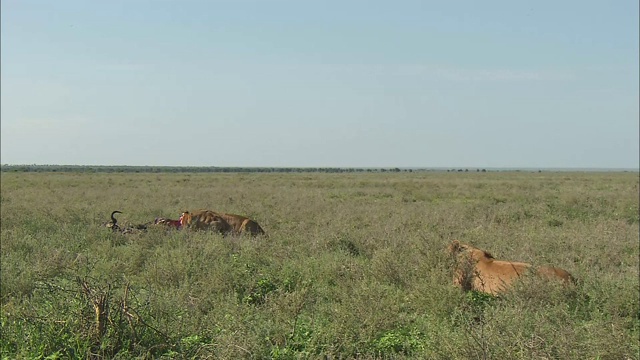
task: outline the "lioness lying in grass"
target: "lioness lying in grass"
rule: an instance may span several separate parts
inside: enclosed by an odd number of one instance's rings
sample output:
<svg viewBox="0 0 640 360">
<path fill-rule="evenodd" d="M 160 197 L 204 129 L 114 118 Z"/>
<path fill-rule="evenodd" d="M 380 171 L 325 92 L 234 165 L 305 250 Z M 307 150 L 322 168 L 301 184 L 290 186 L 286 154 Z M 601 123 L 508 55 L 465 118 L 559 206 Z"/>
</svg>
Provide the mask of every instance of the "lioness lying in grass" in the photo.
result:
<svg viewBox="0 0 640 360">
<path fill-rule="evenodd" d="M 525 263 L 496 260 L 490 253 L 462 243 L 455 239 L 448 247 L 448 252 L 455 257 L 456 267 L 453 281 L 456 286 L 460 287 L 466 291 L 474 290 L 496 295 L 505 290 L 519 277 L 531 272 L 545 278 L 562 280 L 567 283 L 571 283 L 575 280 L 569 272 L 557 267 L 549 267 L 543 266 L 534 268 L 532 265 Z"/>
</svg>

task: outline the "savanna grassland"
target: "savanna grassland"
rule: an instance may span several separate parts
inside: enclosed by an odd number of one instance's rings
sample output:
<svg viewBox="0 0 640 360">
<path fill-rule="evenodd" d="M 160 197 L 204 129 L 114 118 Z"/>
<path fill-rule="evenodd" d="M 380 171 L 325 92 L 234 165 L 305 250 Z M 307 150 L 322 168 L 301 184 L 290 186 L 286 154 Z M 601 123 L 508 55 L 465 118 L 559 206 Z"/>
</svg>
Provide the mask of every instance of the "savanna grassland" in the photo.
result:
<svg viewBox="0 0 640 360">
<path fill-rule="evenodd" d="M 406 172 L 341 174 L 179 174 L 1 173 L 1 358 L 37 358 L 292 359 L 296 358 L 555 359 L 638 359 L 640 329 L 639 288 L 639 173 L 545 173 L 501 172 L 475 173 Z M 452 285 L 453 262 L 444 249 L 454 238 L 491 252 L 496 258 L 563 267 L 578 279 L 577 285 L 568 287 L 528 277 L 497 299 L 476 292 L 466 293 Z M 121 210 L 120 222 L 143 223 L 160 216 L 177 219 L 183 210 L 200 208 L 243 214 L 257 220 L 270 236 L 253 238 L 154 228 L 134 234 L 113 233 L 103 226 L 112 210 Z"/>
</svg>

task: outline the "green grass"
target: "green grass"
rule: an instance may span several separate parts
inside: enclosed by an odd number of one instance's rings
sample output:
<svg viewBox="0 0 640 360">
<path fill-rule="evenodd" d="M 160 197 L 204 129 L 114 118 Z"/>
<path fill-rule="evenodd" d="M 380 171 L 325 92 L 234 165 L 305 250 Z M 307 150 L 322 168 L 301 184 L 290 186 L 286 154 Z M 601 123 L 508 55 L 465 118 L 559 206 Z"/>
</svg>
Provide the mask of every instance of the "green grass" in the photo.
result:
<svg viewBox="0 0 640 360">
<path fill-rule="evenodd" d="M 301 358 L 566 359 L 639 359 L 640 322 L 638 173 L 422 173 L 305 174 L 155 174 L 1 173 L 1 322 L 0 355 L 4 358 L 135 358 L 196 359 L 202 358 L 293 359 Z M 569 288 L 527 278 L 499 299 L 478 293 L 465 293 L 452 286 L 452 262 L 444 250 L 453 238 L 491 252 L 496 258 L 564 267 L 578 279 L 578 285 Z M 102 226 L 113 210 L 121 210 L 120 222 L 143 223 L 160 216 L 177 218 L 183 210 L 201 208 L 243 214 L 258 220 L 270 237 L 235 237 L 154 229 L 142 234 L 116 235 Z M 98 321 L 95 309 L 99 309 L 104 321 Z"/>
</svg>

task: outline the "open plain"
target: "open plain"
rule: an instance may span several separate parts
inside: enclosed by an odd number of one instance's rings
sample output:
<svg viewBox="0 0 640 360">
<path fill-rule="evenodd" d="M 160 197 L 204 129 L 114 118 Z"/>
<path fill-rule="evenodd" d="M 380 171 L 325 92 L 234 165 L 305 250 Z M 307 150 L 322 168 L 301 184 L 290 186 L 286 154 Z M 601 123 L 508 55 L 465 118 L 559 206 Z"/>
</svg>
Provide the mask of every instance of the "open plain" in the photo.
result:
<svg viewBox="0 0 640 360">
<path fill-rule="evenodd" d="M 1 324 L 0 351 L 2 358 L 168 358 L 281 359 L 308 358 L 543 359 L 638 359 L 640 330 L 639 285 L 639 181 L 638 172 L 374 172 L 329 174 L 319 173 L 41 173 L 1 173 Z M 492 253 L 496 258 L 566 268 L 578 281 L 571 287 L 527 277 L 499 297 L 454 288 L 452 262 L 445 250 L 454 238 Z M 250 237 L 150 227 L 147 231 L 129 234 L 113 233 L 104 226 L 113 210 L 121 210 L 118 221 L 141 224 L 160 216 L 177 220 L 182 211 L 201 208 L 239 214 L 255 219 L 269 236 Z"/>
</svg>

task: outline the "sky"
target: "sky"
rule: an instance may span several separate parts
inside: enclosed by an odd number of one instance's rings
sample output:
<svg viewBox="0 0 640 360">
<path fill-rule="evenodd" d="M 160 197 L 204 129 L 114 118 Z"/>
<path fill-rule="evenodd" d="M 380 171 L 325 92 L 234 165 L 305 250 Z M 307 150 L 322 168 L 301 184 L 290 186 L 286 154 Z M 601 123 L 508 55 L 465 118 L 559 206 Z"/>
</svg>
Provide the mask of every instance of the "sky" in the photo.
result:
<svg viewBox="0 0 640 360">
<path fill-rule="evenodd" d="M 639 4 L 638 0 L 593 1 L 537 1 L 312 0 L 1 0 L 0 163 L 7 164 L 278 167 L 559 168 L 637 169 L 639 165 Z"/>
</svg>

